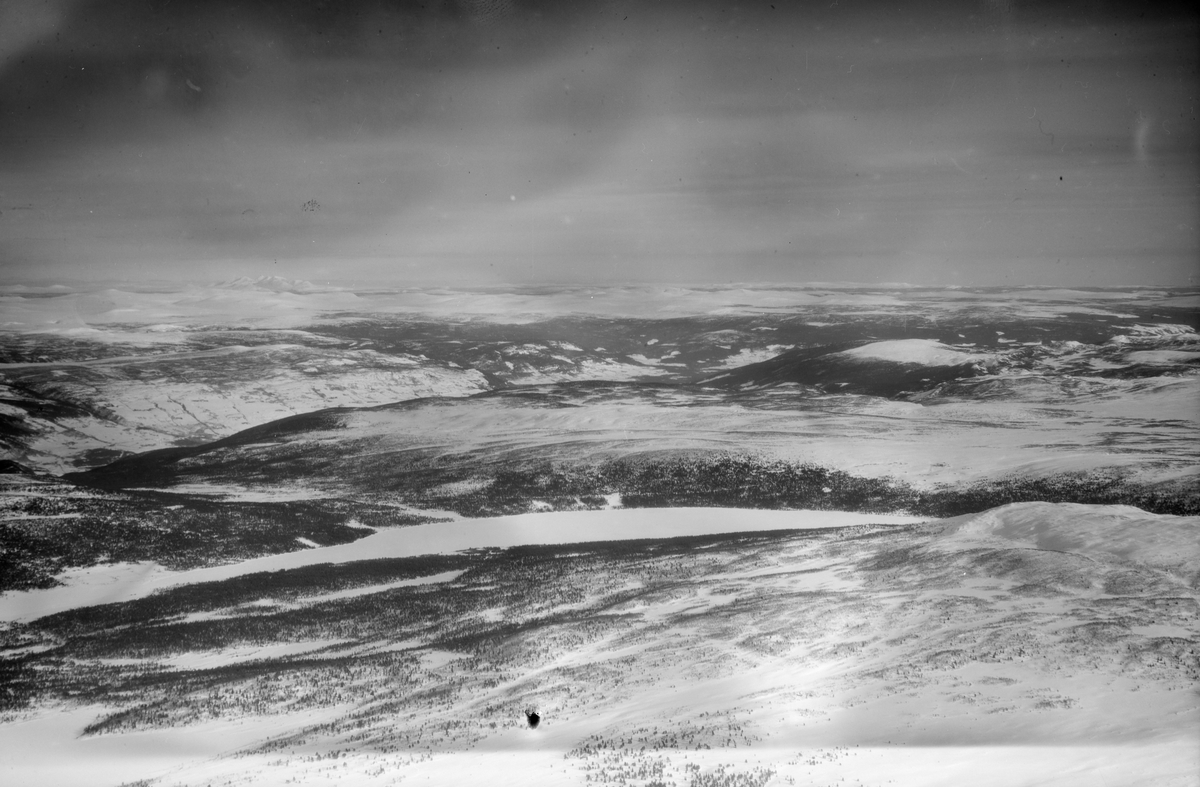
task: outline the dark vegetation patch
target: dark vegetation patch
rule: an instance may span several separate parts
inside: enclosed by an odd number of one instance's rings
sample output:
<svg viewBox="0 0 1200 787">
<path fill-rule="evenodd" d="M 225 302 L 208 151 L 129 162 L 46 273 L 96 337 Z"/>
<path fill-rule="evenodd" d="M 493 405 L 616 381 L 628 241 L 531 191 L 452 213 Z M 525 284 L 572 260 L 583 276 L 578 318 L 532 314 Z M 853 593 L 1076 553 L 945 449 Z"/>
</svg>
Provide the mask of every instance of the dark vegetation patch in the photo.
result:
<svg viewBox="0 0 1200 787">
<path fill-rule="evenodd" d="M 246 645 L 340 639 L 354 643 L 423 640 L 428 646 L 468 653 L 494 664 L 529 655 L 514 642 L 550 630 L 571 641 L 594 638 L 627 625 L 626 616 L 605 611 L 647 591 L 625 588 L 631 577 L 661 588 L 706 568 L 716 555 L 763 548 L 801 538 L 828 538 L 832 531 L 784 531 L 565 545 L 529 546 L 446 555 L 374 560 L 261 573 L 162 591 L 139 600 L 70 610 L 6 629 L 0 638 L 0 710 L 20 708 L 40 699 L 69 699 L 141 707 L 116 726 L 171 716 L 166 706 L 215 691 L 250 682 L 265 683 L 287 676 L 384 664 L 401 657 L 411 673 L 411 658 L 400 652 L 346 656 L 317 651 L 205 669 L 175 670 L 156 667 L 153 658 Z M 467 571 L 452 582 L 398 587 L 341 599 L 305 602 L 306 597 L 436 574 L 451 570 Z M 527 618 L 521 621 L 487 619 L 471 613 L 497 607 L 514 610 Z M 598 606 L 559 611 L 561 604 L 577 604 L 599 593 Z M 150 659 L 140 663 L 120 663 L 130 659 Z"/>
<path fill-rule="evenodd" d="M 1105 472 L 1089 473 L 1067 473 L 1042 477 L 1011 477 L 955 487 L 946 487 L 923 493 L 914 513 L 946 517 L 978 512 L 1009 503 L 1041 501 L 1055 503 L 1110 504 L 1130 505 L 1155 514 L 1200 515 L 1200 488 L 1196 487 L 1194 477 L 1170 484 L 1146 484 Z"/>
<path fill-rule="evenodd" d="M 671 317 L 666 319 L 622 318 L 576 315 L 510 324 L 479 320 L 448 321 L 379 316 L 366 318 L 354 312 L 336 316 L 340 319 L 307 328 L 308 332 L 345 342 L 353 342 L 384 353 L 422 354 L 434 359 L 493 374 L 501 381 L 517 376 L 503 364 L 505 350 L 514 346 L 565 342 L 579 348 L 582 356 L 619 357 L 636 353 L 654 355 L 667 348 L 680 353 L 671 360 L 685 365 L 684 376 L 708 363 L 718 362 L 745 349 L 760 349 L 768 345 L 839 347 L 884 340 L 930 339 L 949 344 L 968 343 L 987 349 L 1011 349 L 1015 344 L 1000 342 L 996 329 L 1003 328 L 1003 338 L 1016 343 L 1067 339 L 1098 346 L 1125 330 L 1108 315 L 1086 311 L 1038 319 L 995 312 L 984 318 L 972 307 L 957 313 L 945 311 L 941 292 L 932 293 L 938 305 L 931 314 L 921 314 L 922 294 L 907 289 L 902 296 L 910 305 L 888 314 L 873 305 L 859 313 L 853 306 L 806 304 L 800 313 Z M 1137 316 L 1135 322 L 1171 322 L 1197 325 L 1196 310 L 1132 302 L 1122 302 L 1121 311 Z M 556 353 L 576 354 L 557 346 Z"/>
<path fill-rule="evenodd" d="M 26 655 L 14 658 L 0 658 L 0 712 L 26 707 L 36 697 L 43 693 L 42 671 L 33 667 L 34 657 Z"/>
<path fill-rule="evenodd" d="M 1152 637 L 1140 644 L 1130 646 L 1128 652 L 1132 665 L 1143 671 L 1151 673 L 1164 671 L 1175 672 L 1184 676 L 1194 685 L 1200 678 L 1200 641 L 1195 637 L 1190 638 L 1170 637 Z"/>
<path fill-rule="evenodd" d="M 863 477 L 810 464 L 796 464 L 744 454 L 659 454 L 624 458 L 597 465 L 538 464 L 497 469 L 486 485 L 451 497 L 423 498 L 418 490 L 417 497 L 422 503 L 450 508 L 466 516 L 487 516 L 527 512 L 535 499 L 559 510 L 605 507 L 604 495 L 619 493 L 625 507 L 662 507 L 683 506 L 831 510 L 877 513 L 905 512 L 939 518 L 975 513 L 1008 503 L 1042 501 L 1051 503 L 1128 504 L 1156 514 L 1200 514 L 1200 491 L 1186 484 L 1152 486 L 1104 473 L 1008 478 L 923 491 L 892 479 Z"/>
<path fill-rule="evenodd" d="M 1107 472 L 1005 478 L 922 490 L 892 479 L 863 477 L 810 464 L 796 464 L 749 454 L 660 452 L 634 455 L 599 463 L 488 461 L 467 454 L 426 460 L 382 455 L 355 480 L 345 498 L 271 502 L 239 502 L 143 491 L 99 492 L 90 497 L 62 492 L 72 487 L 41 485 L 9 510 L 20 516 L 0 520 L 0 590 L 53 586 L 55 575 L 68 568 L 102 562 L 152 560 L 172 568 L 188 568 L 301 549 L 297 536 L 325 545 L 348 543 L 371 532 L 346 525 L 352 519 L 372 527 L 414 524 L 432 520 L 386 503 L 392 501 L 420 508 L 451 510 L 471 518 L 523 513 L 548 507 L 554 510 L 594 510 L 608 507 L 607 495 L 619 494 L 623 506 L 641 508 L 685 506 L 763 509 L 801 509 L 910 514 L 938 518 L 974 513 L 1010 503 L 1035 502 L 1131 505 L 1155 514 L 1200 515 L 1200 489 L 1189 479 L 1151 486 Z M 301 472 L 284 457 L 257 472 L 280 475 L 279 482 L 294 482 Z M 73 475 L 76 480 L 95 480 L 94 473 Z"/>
<path fill-rule="evenodd" d="M 11 364 L 42 364 L 55 363 L 70 364 L 76 362 L 133 356 L 148 356 L 173 353 L 176 348 L 169 344 L 148 346 L 143 343 L 128 343 L 90 340 L 85 338 L 62 336 L 49 333 L 19 333 L 6 331 L 0 333 L 0 363 Z M 145 326 L 127 326 L 131 331 Z M 22 294 L 22 298 L 37 297 L 30 294 Z M 111 325 L 115 330 L 121 326 Z"/>
<path fill-rule="evenodd" d="M 19 409 L 31 417 L 48 420 L 77 417 L 92 414 L 86 407 L 63 397 L 45 398 L 32 391 L 28 386 L 10 383 L 5 386 L 11 395 L 0 398 L 0 403 Z M 23 418 L 5 413 L 0 423 L 0 435 L 10 436 L 34 433 L 33 429 L 23 423 Z"/>
<path fill-rule="evenodd" d="M 996 549 L 983 551 L 973 559 L 973 568 L 989 576 L 1045 586 L 1079 589 L 1091 588 L 1094 578 L 1102 572 L 1093 561 L 1076 554 L 1032 549 Z"/>
<path fill-rule="evenodd" d="M 0 462 L 0 475 L 11 475 L 36 476 L 37 472 L 33 469 L 12 459 L 2 459 Z"/>
<path fill-rule="evenodd" d="M 66 569 L 108 562 L 153 561 L 175 570 L 236 561 L 258 556 L 307 549 L 295 539 L 301 536 L 321 545 L 346 544 L 371 534 L 372 530 L 346 525 L 352 519 L 370 526 L 418 524 L 432 519 L 400 512 L 388 506 L 333 499 L 274 502 L 246 502 L 215 500 L 201 497 L 139 492 L 90 492 L 83 494 L 67 484 L 32 482 L 23 487 L 9 487 L 0 516 L 0 591 L 53 587 L 59 582 L 54 578 Z"/>
<path fill-rule="evenodd" d="M 228 449 L 236 449 L 248 444 L 280 441 L 294 435 L 340 428 L 339 415 L 352 408 L 332 408 L 288 417 L 250 428 L 216 441 L 196 446 L 175 447 L 155 450 L 121 458 L 107 465 L 87 471 L 68 473 L 61 476 L 67 481 L 95 488 L 112 490 L 131 487 L 162 487 L 178 480 L 181 467 L 186 467 L 189 461 L 202 455 L 211 462 L 215 457 L 218 461 Z M 278 464 L 285 459 L 288 451 L 296 452 L 302 450 L 299 445 L 280 444 L 277 449 L 285 455 L 274 455 L 269 458 L 269 464 Z M 237 475 L 245 479 L 250 469 L 242 458 L 242 472 Z"/>
<path fill-rule="evenodd" d="M 912 363 L 901 363 L 870 359 L 850 359 L 836 354 L 857 344 L 792 349 L 765 361 L 747 365 L 708 380 L 707 385 L 724 387 L 769 386 L 790 383 L 814 386 L 831 393 L 852 393 L 888 397 L 930 390 L 944 383 L 981 374 L 981 370 L 971 363 L 948 366 L 929 366 Z"/>
<path fill-rule="evenodd" d="M 84 736 L 127 730 L 179 726 L 227 716 L 291 713 L 371 699 L 366 686 L 410 686 L 419 682 L 419 668 L 410 654 L 392 653 L 355 659 L 350 657 L 302 660 L 279 659 L 239 663 L 208 670 L 190 670 L 142 674 L 115 687 L 103 686 L 93 677 L 92 690 L 85 688 L 76 698 L 81 701 L 119 704 L 127 706 L 83 728 Z"/>
<path fill-rule="evenodd" d="M 885 571 L 903 568 L 910 568 L 921 564 L 926 558 L 926 554 L 923 548 L 919 546 L 906 546 L 881 550 L 875 553 L 873 557 L 860 564 L 862 568 L 872 571 Z"/>
<path fill-rule="evenodd" d="M 327 563 L 269 572 L 259 572 L 219 581 L 207 582 L 162 590 L 144 598 L 122 603 L 74 609 L 41 618 L 32 625 L 65 636 L 77 631 L 103 627 L 113 628 L 158 622 L 185 615 L 235 607 L 268 600 L 284 603 L 300 600 L 310 596 L 428 576 L 458 569 L 467 569 L 481 562 L 487 552 L 476 551 L 447 555 L 432 555 L 410 558 L 386 558 L 339 564 Z"/>
</svg>

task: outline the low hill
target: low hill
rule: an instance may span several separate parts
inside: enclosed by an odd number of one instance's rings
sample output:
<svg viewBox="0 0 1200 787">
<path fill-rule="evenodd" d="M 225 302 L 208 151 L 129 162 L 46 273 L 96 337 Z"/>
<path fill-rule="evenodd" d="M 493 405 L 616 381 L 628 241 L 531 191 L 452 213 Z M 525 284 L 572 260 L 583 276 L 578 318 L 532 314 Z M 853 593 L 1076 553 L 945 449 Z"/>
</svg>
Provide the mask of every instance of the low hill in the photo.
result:
<svg viewBox="0 0 1200 787">
<path fill-rule="evenodd" d="M 818 387 L 825 392 L 862 394 L 891 397 L 904 393 L 929 390 L 942 383 L 985 373 L 996 358 L 995 354 L 974 352 L 930 339 L 907 339 L 860 344 L 799 348 L 786 351 L 771 359 L 743 366 L 725 374 L 705 379 L 702 384 L 725 387 L 759 387 L 790 383 Z"/>
</svg>

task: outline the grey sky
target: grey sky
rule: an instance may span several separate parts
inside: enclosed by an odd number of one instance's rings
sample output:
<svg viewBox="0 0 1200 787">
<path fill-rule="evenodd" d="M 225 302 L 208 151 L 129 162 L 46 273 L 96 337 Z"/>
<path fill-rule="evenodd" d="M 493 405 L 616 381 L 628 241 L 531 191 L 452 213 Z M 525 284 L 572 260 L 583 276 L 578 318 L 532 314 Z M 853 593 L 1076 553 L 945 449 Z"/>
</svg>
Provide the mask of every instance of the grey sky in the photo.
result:
<svg viewBox="0 0 1200 787">
<path fill-rule="evenodd" d="M 1197 269 L 1197 16 L 1147 4 L 1128 14 L 1098 4 L 928 3 L 911 5 L 842 2 L 798 12 L 768 3 L 459 3 L 138 2 L 0 4 L 0 247 L 6 279 L 61 277 L 209 279 L 264 274 L 409 283 L 849 280 L 976 284 L 1186 284 Z"/>
</svg>

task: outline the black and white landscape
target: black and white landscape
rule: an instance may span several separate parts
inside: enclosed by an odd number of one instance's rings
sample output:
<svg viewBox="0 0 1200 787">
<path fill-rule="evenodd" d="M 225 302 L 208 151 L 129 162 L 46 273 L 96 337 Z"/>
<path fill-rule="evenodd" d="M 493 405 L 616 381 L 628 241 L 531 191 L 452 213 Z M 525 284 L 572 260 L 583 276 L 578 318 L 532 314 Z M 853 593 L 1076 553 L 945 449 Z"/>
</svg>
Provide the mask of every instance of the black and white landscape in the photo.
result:
<svg viewBox="0 0 1200 787">
<path fill-rule="evenodd" d="M 587 0 L 50 0 L 0 4 L 0 784 L 154 787 L 429 784 L 726 787 L 937 785 L 1200 785 L 1200 148 L 1196 114 L 1200 17 L 1190 5 L 998 1 L 914 4 Z"/>
<path fill-rule="evenodd" d="M 31 752 L 7 764 L 19 783 L 48 775 L 58 783 L 135 782 L 170 784 L 495 781 L 697 784 L 1036 782 L 1049 773 L 1077 783 L 1187 783 L 1197 766 L 1200 582 L 1197 452 L 1200 348 L 1194 291 L 886 288 L 573 288 L 501 291 L 348 292 L 263 279 L 173 292 L 9 291 L 7 303 L 25 322 L 5 335 L 4 590 L 5 750 Z M 543 720 L 531 730 L 521 710 L 531 706 Z M 83 310 L 87 325 L 56 326 Z"/>
</svg>

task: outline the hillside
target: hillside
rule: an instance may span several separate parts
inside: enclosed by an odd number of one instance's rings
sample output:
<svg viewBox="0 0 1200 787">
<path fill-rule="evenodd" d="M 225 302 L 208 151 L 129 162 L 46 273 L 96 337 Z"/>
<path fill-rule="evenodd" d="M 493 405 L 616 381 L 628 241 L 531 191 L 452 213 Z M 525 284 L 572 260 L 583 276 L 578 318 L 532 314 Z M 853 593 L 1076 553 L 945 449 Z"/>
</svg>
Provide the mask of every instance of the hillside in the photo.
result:
<svg viewBox="0 0 1200 787">
<path fill-rule="evenodd" d="M 329 563 L 313 550 L 229 570 L 144 575 L 158 593 L 41 617 L 7 630 L 9 710 L 22 723 L 0 725 L 0 747 L 27 752 L 11 772 L 20 781 L 35 774 L 65 785 L 90 783 L 99 768 L 114 782 L 144 779 L 156 787 L 249 781 L 390 784 L 397 778 L 453 783 L 780 785 L 796 782 L 894 784 L 1035 782 L 1053 773 L 1055 783 L 1101 785 L 1185 783 L 1197 773 L 1195 684 L 1199 676 L 1196 518 L 1137 516 L 1125 508 L 1041 505 L 1002 507 L 943 524 L 868 524 L 831 529 L 819 516 L 740 511 L 708 512 L 704 533 L 671 537 L 620 527 L 618 511 L 533 515 L 495 523 L 509 543 L 495 541 L 486 519 L 471 523 L 474 539 L 429 542 L 415 558 L 404 540 L 329 548 Z M 1097 521 L 1102 533 L 1135 531 L 1155 540 L 1154 555 L 1082 537 Z M 690 529 L 688 510 L 661 510 L 664 526 Z M 526 707 L 542 716 L 536 731 L 525 724 Z M 1156 556 L 1173 548 L 1180 559 L 1169 565 Z"/>
</svg>

